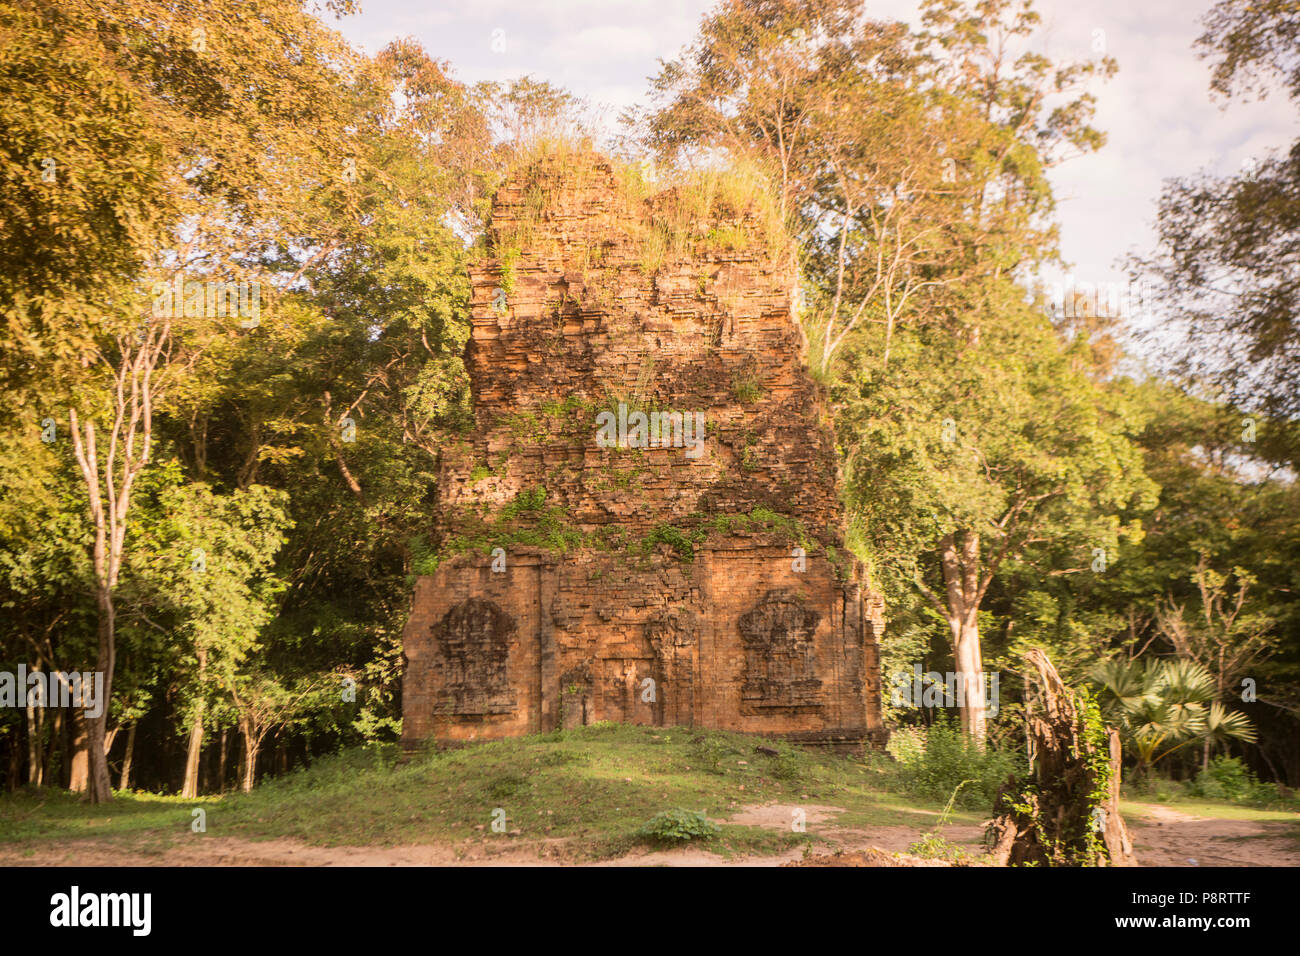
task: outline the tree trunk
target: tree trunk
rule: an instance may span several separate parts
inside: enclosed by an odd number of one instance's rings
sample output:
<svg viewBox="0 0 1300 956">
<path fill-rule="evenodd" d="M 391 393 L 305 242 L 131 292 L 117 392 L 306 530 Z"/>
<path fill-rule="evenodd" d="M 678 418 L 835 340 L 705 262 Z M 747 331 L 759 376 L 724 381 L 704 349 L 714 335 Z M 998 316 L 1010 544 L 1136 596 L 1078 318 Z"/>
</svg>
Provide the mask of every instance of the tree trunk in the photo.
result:
<svg viewBox="0 0 1300 956">
<path fill-rule="evenodd" d="M 221 731 L 219 749 L 217 783 L 217 789 L 219 793 L 224 793 L 225 787 L 227 763 L 228 729 L 224 726 Z"/>
<path fill-rule="evenodd" d="M 137 728 L 136 722 L 132 722 L 128 731 L 125 753 L 121 770 L 119 790 L 124 791 L 129 790 L 131 768 Z"/>
<path fill-rule="evenodd" d="M 86 717 L 89 731 L 89 755 L 88 796 L 91 803 L 103 803 L 111 801 L 112 793 L 105 744 L 115 660 L 115 610 L 111 587 L 101 585 L 98 589 L 97 602 L 99 615 L 98 626 L 98 650 L 97 669 L 104 677 L 100 714 L 93 718 Z"/>
<path fill-rule="evenodd" d="M 251 792 L 254 786 L 255 778 L 258 745 L 250 723 L 246 718 L 240 718 L 240 731 L 243 738 L 245 751 L 242 786 L 243 792 Z"/>
<path fill-rule="evenodd" d="M 193 798 L 198 796 L 198 780 L 204 732 L 203 725 L 203 702 L 199 701 L 191 727 L 189 737 L 185 772 L 181 794 L 182 798 Z"/>
<path fill-rule="evenodd" d="M 980 599 L 979 586 L 980 536 L 971 532 L 963 532 L 960 547 L 954 534 L 946 535 L 940 543 L 941 558 L 946 594 L 947 621 L 949 626 L 960 696 L 958 702 L 962 731 L 982 747 L 987 733 L 986 713 L 987 708 L 978 619 Z"/>
<path fill-rule="evenodd" d="M 87 791 L 89 784 L 89 739 L 87 733 L 87 726 L 89 722 L 81 709 L 75 708 L 70 711 L 67 723 L 69 732 L 71 757 L 68 766 L 69 774 L 68 789 L 73 792 L 81 793 Z"/>
<path fill-rule="evenodd" d="M 979 630 L 976 618 L 977 611 L 973 607 L 960 625 L 958 638 L 955 647 L 956 673 L 958 677 L 958 687 L 964 696 L 964 705 L 960 709 L 961 720 L 963 732 L 982 745 L 987 733 L 986 716 L 987 708 Z"/>
<path fill-rule="evenodd" d="M 204 733 L 203 720 L 205 709 L 205 701 L 202 697 L 205 679 L 207 654 L 206 649 L 200 646 L 196 651 L 198 666 L 198 680 L 199 696 L 189 738 L 186 767 L 182 790 L 182 798 L 193 798 L 198 796 L 200 766 Z"/>
<path fill-rule="evenodd" d="M 8 792 L 12 792 L 18 787 L 22 768 L 22 757 L 21 729 L 15 728 L 12 745 L 9 749 L 9 765 L 6 779 Z"/>
<path fill-rule="evenodd" d="M 44 732 L 45 722 L 43 709 L 34 708 L 29 702 L 26 708 L 28 775 L 28 785 L 39 787 L 43 784 L 44 774 Z"/>
<path fill-rule="evenodd" d="M 68 744 L 64 737 L 66 724 L 63 709 L 55 710 L 49 721 L 49 745 L 45 747 L 43 769 L 43 781 L 53 781 L 56 786 L 59 782 L 59 776 L 54 775 L 57 767 L 62 774 L 63 765 L 55 762 L 59 758 L 66 758 L 68 751 Z"/>
</svg>

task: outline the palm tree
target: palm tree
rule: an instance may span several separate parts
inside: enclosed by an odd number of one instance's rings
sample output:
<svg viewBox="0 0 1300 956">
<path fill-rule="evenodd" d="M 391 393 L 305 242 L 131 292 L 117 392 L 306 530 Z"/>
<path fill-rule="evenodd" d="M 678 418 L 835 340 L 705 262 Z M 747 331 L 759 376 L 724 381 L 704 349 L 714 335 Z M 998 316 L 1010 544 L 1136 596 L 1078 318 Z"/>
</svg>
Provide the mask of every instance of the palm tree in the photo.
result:
<svg viewBox="0 0 1300 956">
<path fill-rule="evenodd" d="M 1121 735 L 1138 757 L 1138 775 L 1146 774 L 1160 760 L 1193 743 L 1203 742 L 1211 746 L 1235 739 L 1251 742 L 1256 739 L 1253 725 L 1243 713 L 1228 710 L 1216 700 L 1213 677 L 1203 665 L 1188 659 L 1159 659 L 1147 661 L 1129 661 L 1116 659 L 1100 663 L 1091 670 L 1090 678 L 1102 687 L 1101 700 L 1104 717 L 1119 728 Z"/>
</svg>

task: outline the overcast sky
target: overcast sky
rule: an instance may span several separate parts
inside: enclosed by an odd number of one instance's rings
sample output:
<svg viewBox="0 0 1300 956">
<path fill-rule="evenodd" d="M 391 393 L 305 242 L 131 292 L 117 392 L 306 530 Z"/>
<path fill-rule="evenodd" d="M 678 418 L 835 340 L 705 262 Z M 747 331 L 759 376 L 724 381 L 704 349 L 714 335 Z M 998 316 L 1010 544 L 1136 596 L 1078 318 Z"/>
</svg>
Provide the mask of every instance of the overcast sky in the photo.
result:
<svg viewBox="0 0 1300 956">
<path fill-rule="evenodd" d="M 1198 58 L 1192 44 L 1202 31 L 1199 22 L 1212 0 L 1041 0 L 1035 5 L 1044 18 L 1041 44 L 1048 54 L 1061 59 L 1089 58 L 1097 41 L 1119 62 L 1119 74 L 1094 88 L 1098 101 L 1096 123 L 1110 138 L 1103 150 L 1057 167 L 1052 176 L 1058 198 L 1063 251 L 1077 282 L 1122 282 L 1121 257 L 1130 250 L 1149 251 L 1153 242 L 1152 224 L 1162 180 L 1208 167 L 1223 172 L 1239 170 L 1243 162 L 1289 144 L 1300 131 L 1300 111 L 1279 94 L 1257 103 L 1234 102 L 1225 112 L 1208 94 L 1208 64 Z M 617 109 L 639 101 L 660 58 L 671 58 L 692 39 L 702 14 L 714 5 L 709 0 L 363 0 L 361 14 L 342 20 L 338 27 L 356 44 L 371 54 L 399 36 L 415 36 L 434 57 L 451 61 L 459 78 L 470 82 L 530 74 Z M 916 0 L 868 0 L 866 7 L 871 16 L 918 22 Z"/>
</svg>

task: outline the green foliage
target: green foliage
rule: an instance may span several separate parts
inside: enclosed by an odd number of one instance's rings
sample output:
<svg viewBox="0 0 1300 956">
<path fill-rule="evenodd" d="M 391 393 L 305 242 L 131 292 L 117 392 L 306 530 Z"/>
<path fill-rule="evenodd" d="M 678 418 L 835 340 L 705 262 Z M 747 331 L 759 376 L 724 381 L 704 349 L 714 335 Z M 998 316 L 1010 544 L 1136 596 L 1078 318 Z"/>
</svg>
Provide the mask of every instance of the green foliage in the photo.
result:
<svg viewBox="0 0 1300 956">
<path fill-rule="evenodd" d="M 943 714 L 939 719 L 923 734 L 918 731 L 907 732 L 891 750 L 896 760 L 899 783 L 905 792 L 930 800 L 942 800 L 952 794 L 958 805 L 972 809 L 990 810 L 998 790 L 1020 767 L 1023 756 L 987 745 L 982 750 Z"/>
<path fill-rule="evenodd" d="M 1101 699 L 1105 715 L 1120 729 L 1122 740 L 1139 759 L 1138 773 L 1148 772 L 1156 763 L 1183 748 L 1208 739 L 1226 739 L 1255 740 L 1255 732 L 1250 721 L 1238 712 L 1229 712 L 1215 699 L 1214 679 L 1204 666 L 1190 659 L 1166 659 L 1130 661 L 1116 659 L 1099 663 L 1091 671 L 1092 678 L 1101 687 Z"/>
<path fill-rule="evenodd" d="M 908 853 L 927 859 L 938 859 L 951 861 L 959 859 L 966 854 L 961 848 L 942 836 L 941 831 L 956 803 L 959 793 L 966 784 L 976 782 L 971 780 L 964 780 L 955 788 L 937 822 L 933 830 L 927 832 L 918 840 L 909 845 Z"/>
<path fill-rule="evenodd" d="M 672 548 L 679 559 L 686 562 L 694 561 L 694 541 L 678 528 L 668 525 L 661 524 L 652 529 L 642 541 L 641 546 L 643 553 L 648 554 L 653 552 L 658 545 L 665 544 Z"/>
<path fill-rule="evenodd" d="M 513 297 L 516 287 L 516 273 L 517 265 L 521 252 L 519 248 L 513 246 L 502 251 L 500 255 L 500 287 L 508 299 Z"/>
<path fill-rule="evenodd" d="M 1300 799 L 1295 792 L 1276 783 L 1258 780 L 1240 758 L 1221 755 L 1211 759 L 1208 766 L 1199 772 L 1196 777 L 1186 788 L 1187 794 L 1192 797 L 1251 806 L 1294 810 L 1300 807 Z"/>
<path fill-rule="evenodd" d="M 720 833 L 720 827 L 700 812 L 676 808 L 671 810 L 662 811 L 651 818 L 637 830 L 637 835 L 650 842 L 677 844 L 693 841 L 707 841 L 716 838 Z"/>
<path fill-rule="evenodd" d="M 725 739 L 710 735 L 701 735 L 692 745 L 690 753 L 693 763 L 708 773 L 724 775 L 742 752 Z"/>
<path fill-rule="evenodd" d="M 612 158 L 613 183 L 627 203 L 645 210 L 646 222 L 635 225 L 642 269 L 647 275 L 689 256 L 706 256 L 713 253 L 753 252 L 782 267 L 788 266 L 792 249 L 781 212 L 772 195 L 770 180 L 759 167 L 739 156 L 725 168 L 660 167 L 651 181 L 639 165 Z M 523 250 L 542 246 L 542 228 L 552 206 L 566 190 L 586 185 L 580 178 L 590 156 L 590 141 L 574 136 L 538 138 L 530 148 L 514 155 L 509 176 L 523 188 L 524 202 L 510 222 L 492 225 L 482 251 L 497 256 L 501 287 L 511 296 L 516 265 Z M 592 271 L 600 263 L 588 257 L 586 267 Z"/>
<path fill-rule="evenodd" d="M 542 510 L 546 500 L 547 494 L 545 487 L 537 487 L 520 491 L 512 501 L 502 509 L 501 516 L 508 520 L 524 514 L 536 513 Z"/>
<path fill-rule="evenodd" d="M 1198 774 L 1195 780 L 1189 788 L 1189 792 L 1194 796 L 1231 802 L 1247 802 L 1255 799 L 1258 782 L 1239 758 L 1220 756 L 1214 758 L 1207 767 Z"/>
<path fill-rule="evenodd" d="M 1083 858 L 1096 862 L 1105 859 L 1107 852 L 1101 832 L 1091 824 L 1098 808 L 1105 808 L 1110 796 L 1112 773 L 1107 729 L 1102 719 L 1101 708 L 1093 694 L 1086 687 L 1075 696 L 1082 726 L 1080 738 L 1085 775 L 1093 785 L 1086 798 L 1084 817 L 1089 823 L 1084 836 Z"/>
<path fill-rule="evenodd" d="M 679 559 L 688 563 L 694 560 L 695 548 L 706 540 L 713 533 L 727 534 L 737 530 L 766 530 L 809 548 L 811 544 L 801 522 L 787 515 L 782 515 L 760 506 L 745 514 L 704 516 L 693 515 L 697 522 L 689 531 L 665 524 L 658 525 L 639 542 L 638 549 L 643 556 L 651 554 L 659 544 L 668 544 Z"/>
<path fill-rule="evenodd" d="M 746 404 L 751 404 L 757 401 L 761 396 L 763 391 L 761 382 L 755 374 L 748 373 L 736 376 L 732 383 L 732 395 L 739 402 Z"/>
</svg>

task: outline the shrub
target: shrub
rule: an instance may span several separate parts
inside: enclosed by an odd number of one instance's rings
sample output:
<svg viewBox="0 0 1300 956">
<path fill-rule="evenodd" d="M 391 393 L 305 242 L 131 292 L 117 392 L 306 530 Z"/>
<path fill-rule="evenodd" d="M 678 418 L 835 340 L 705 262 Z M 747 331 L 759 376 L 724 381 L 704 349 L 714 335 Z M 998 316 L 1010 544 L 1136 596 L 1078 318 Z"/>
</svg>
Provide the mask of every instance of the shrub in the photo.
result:
<svg viewBox="0 0 1300 956">
<path fill-rule="evenodd" d="M 752 404 L 760 398 L 763 392 L 762 382 L 754 373 L 739 374 L 732 380 L 732 393 L 737 401 L 746 404 Z"/>
<path fill-rule="evenodd" d="M 1198 773 L 1190 789 L 1195 796 L 1211 799 L 1219 799 L 1235 801 L 1248 797 L 1254 785 L 1249 772 L 1239 759 L 1220 756 L 1213 759 L 1207 768 Z"/>
<path fill-rule="evenodd" d="M 948 718 L 942 717 L 925 732 L 917 731 L 890 747 L 898 763 L 899 782 L 909 794 L 937 801 L 945 801 L 961 786 L 957 799 L 958 806 L 979 810 L 991 808 L 998 790 L 1019 767 L 1021 761 L 1016 753 L 998 749 L 989 744 L 982 750 L 972 742 Z M 970 782 L 961 788 L 962 781 Z"/>
<path fill-rule="evenodd" d="M 1122 785 L 1125 793 L 1153 800 L 1160 803 L 1166 803 L 1184 796 L 1187 788 L 1183 783 L 1151 774 L 1123 778 Z"/>
<path fill-rule="evenodd" d="M 727 771 L 722 761 L 739 755 L 739 751 L 730 746 L 723 740 L 710 736 L 705 736 L 702 740 L 696 741 L 690 750 L 692 763 L 699 767 L 706 772 L 716 774 L 723 774 Z"/>
<path fill-rule="evenodd" d="M 774 778 L 785 783 L 793 783 L 799 780 L 802 774 L 800 766 L 786 755 L 781 755 L 772 763 L 771 773 Z"/>
<path fill-rule="evenodd" d="M 710 840 L 720 833 L 720 827 L 699 812 L 677 808 L 656 814 L 636 831 L 637 836 L 652 842 L 665 843 L 682 843 L 694 840 Z"/>
<path fill-rule="evenodd" d="M 906 851 L 911 855 L 927 859 L 955 861 L 964 855 L 963 849 L 958 845 L 953 843 L 936 832 L 927 832 L 919 839 L 910 844 Z"/>
<path fill-rule="evenodd" d="M 1270 794 L 1264 792 L 1268 785 L 1262 785 L 1238 757 L 1217 756 L 1211 760 L 1207 768 L 1200 771 L 1188 789 L 1192 795 L 1203 799 L 1220 800 L 1234 803 L 1255 801 L 1262 798 L 1266 803 Z"/>
<path fill-rule="evenodd" d="M 887 746 L 887 752 L 901 764 L 907 764 L 919 762 L 924 758 L 925 750 L 925 732 L 923 728 L 911 727 L 903 727 L 891 734 Z"/>
</svg>

